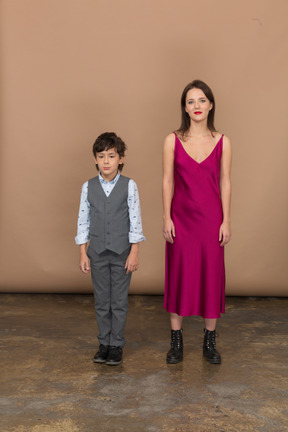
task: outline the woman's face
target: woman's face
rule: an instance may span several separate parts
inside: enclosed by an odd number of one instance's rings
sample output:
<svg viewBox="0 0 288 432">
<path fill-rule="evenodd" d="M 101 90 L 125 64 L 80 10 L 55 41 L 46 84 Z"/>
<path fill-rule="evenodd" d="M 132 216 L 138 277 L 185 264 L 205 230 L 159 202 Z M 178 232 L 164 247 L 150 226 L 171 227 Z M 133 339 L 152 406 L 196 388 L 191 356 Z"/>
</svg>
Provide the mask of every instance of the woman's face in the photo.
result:
<svg viewBox="0 0 288 432">
<path fill-rule="evenodd" d="M 191 120 L 197 122 L 207 120 L 208 115 L 210 110 L 212 109 L 213 105 L 205 95 L 201 89 L 196 88 L 192 88 L 187 92 L 186 99 L 186 103 L 185 110 L 189 115 Z"/>
</svg>

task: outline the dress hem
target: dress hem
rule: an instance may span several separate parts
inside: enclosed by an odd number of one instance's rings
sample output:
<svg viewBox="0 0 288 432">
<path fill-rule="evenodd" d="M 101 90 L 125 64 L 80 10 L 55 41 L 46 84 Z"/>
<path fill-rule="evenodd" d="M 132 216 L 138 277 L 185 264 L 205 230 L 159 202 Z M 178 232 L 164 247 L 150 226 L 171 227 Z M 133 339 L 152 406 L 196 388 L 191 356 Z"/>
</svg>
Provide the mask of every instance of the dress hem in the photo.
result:
<svg viewBox="0 0 288 432">
<path fill-rule="evenodd" d="M 221 318 L 221 314 L 225 314 L 225 311 L 221 311 L 219 315 L 215 317 L 200 315 L 202 314 L 196 313 L 182 314 L 175 311 L 170 310 L 164 306 L 163 305 L 163 309 L 164 309 L 169 313 L 174 313 L 178 315 L 179 316 L 183 317 L 198 316 L 203 318 L 204 319 L 217 319 Z"/>
</svg>

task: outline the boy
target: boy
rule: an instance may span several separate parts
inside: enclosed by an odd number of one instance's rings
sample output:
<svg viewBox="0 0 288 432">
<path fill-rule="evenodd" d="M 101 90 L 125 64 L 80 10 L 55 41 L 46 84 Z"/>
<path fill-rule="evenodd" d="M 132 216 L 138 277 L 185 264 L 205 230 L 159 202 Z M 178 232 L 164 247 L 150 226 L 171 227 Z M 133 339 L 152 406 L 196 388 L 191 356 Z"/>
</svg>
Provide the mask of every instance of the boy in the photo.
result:
<svg viewBox="0 0 288 432">
<path fill-rule="evenodd" d="M 128 307 L 128 293 L 132 272 L 138 269 L 139 242 L 146 240 L 142 231 L 141 213 L 137 184 L 132 180 L 119 174 L 123 168 L 126 145 L 116 134 L 107 132 L 100 135 L 96 140 L 93 146 L 93 153 L 99 175 L 83 184 L 82 188 L 78 222 L 77 236 L 75 238 L 76 244 L 80 245 L 80 270 L 84 273 L 89 273 L 91 265 L 91 273 L 94 290 L 94 294 L 96 317 L 99 333 L 98 337 L 100 346 L 94 357 L 94 363 L 105 363 L 109 365 L 119 365 L 122 361 L 123 349 L 125 342 L 124 334 Z"/>
</svg>

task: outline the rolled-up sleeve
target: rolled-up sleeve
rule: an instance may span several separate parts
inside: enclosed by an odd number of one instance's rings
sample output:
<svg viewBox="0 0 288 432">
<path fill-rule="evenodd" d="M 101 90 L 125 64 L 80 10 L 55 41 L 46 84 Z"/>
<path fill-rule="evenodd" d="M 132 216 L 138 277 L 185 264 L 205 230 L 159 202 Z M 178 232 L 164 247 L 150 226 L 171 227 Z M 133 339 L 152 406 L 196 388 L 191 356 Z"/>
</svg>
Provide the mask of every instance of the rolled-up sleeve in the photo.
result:
<svg viewBox="0 0 288 432">
<path fill-rule="evenodd" d="M 129 243 L 138 243 L 146 240 L 143 234 L 141 214 L 140 200 L 137 186 L 134 181 L 130 179 L 128 186 L 128 200 L 127 198 L 128 203 L 130 223 L 129 238 Z"/>
<path fill-rule="evenodd" d="M 78 245 L 87 243 L 89 239 L 90 219 L 90 205 L 88 201 L 88 182 L 85 182 L 82 187 L 81 194 L 79 212 L 78 216 L 77 229 L 77 236 L 75 237 L 75 241 Z"/>
</svg>

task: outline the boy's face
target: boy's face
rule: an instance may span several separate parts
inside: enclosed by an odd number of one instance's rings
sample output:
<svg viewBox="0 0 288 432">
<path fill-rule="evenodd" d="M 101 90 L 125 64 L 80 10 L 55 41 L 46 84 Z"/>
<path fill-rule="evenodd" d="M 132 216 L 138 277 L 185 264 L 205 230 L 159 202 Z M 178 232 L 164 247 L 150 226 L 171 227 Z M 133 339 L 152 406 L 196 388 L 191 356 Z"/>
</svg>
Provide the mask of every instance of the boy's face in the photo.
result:
<svg viewBox="0 0 288 432">
<path fill-rule="evenodd" d="M 98 166 L 102 176 L 106 181 L 111 181 L 117 174 L 118 169 L 118 165 L 123 163 L 124 159 L 124 157 L 120 157 L 116 150 L 114 149 L 108 149 L 110 150 L 105 150 L 96 154 L 95 161 Z"/>
</svg>

